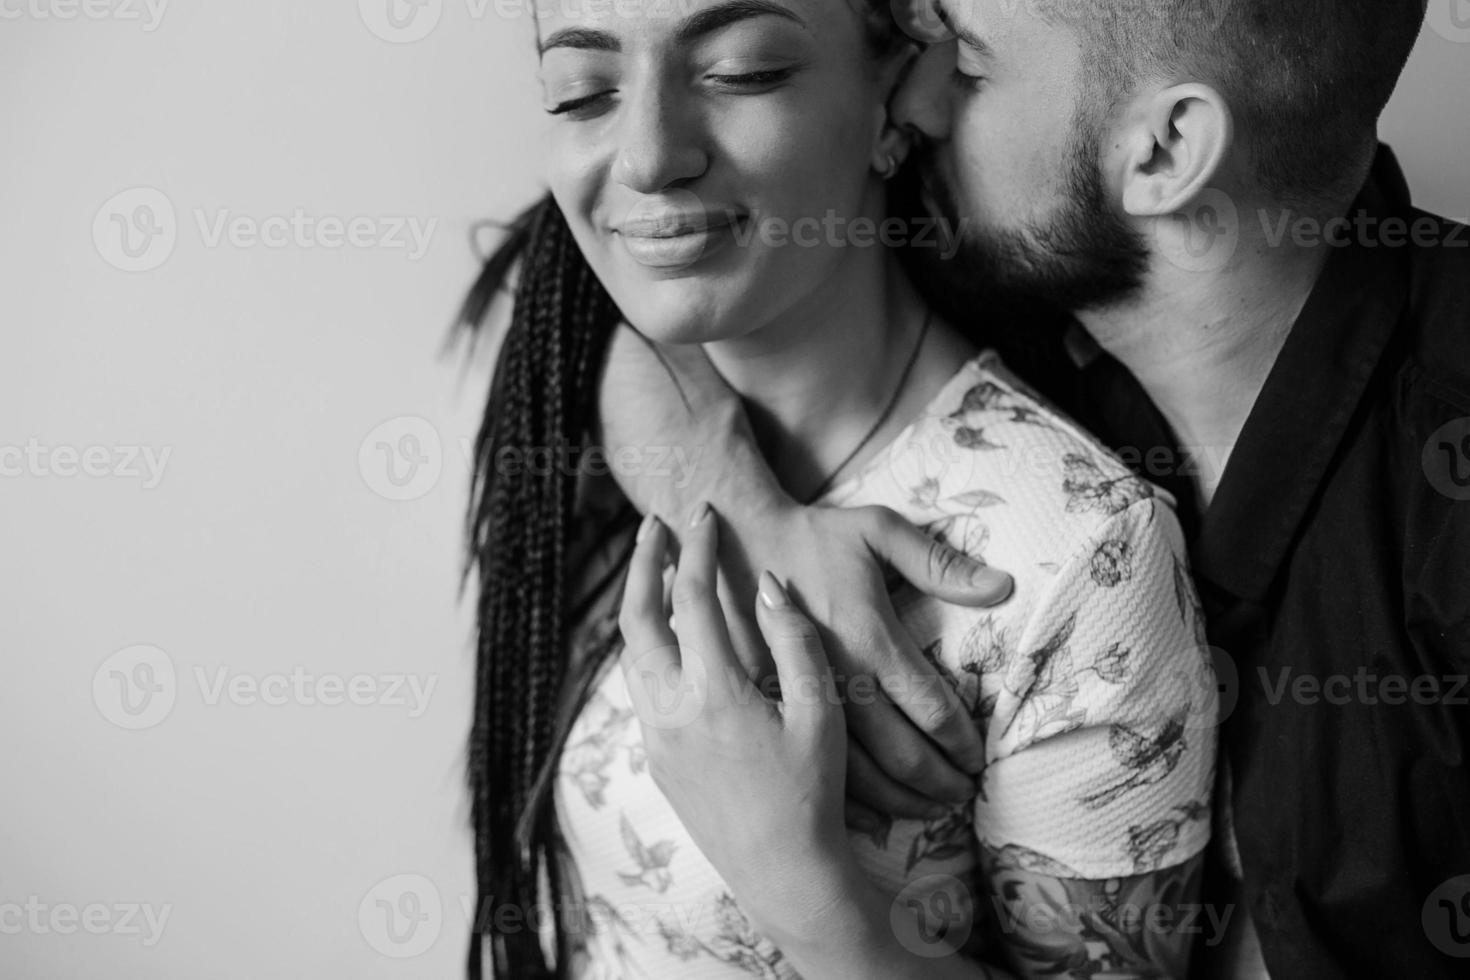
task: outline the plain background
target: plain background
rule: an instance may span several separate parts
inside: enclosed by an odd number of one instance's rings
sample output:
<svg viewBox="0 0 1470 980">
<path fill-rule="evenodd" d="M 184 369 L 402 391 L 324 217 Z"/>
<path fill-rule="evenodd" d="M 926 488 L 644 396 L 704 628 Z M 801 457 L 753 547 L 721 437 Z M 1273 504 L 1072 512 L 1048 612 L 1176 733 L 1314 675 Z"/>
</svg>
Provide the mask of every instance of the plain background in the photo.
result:
<svg viewBox="0 0 1470 980">
<path fill-rule="evenodd" d="M 478 427 L 487 371 L 439 354 L 455 306 L 477 265 L 468 237 L 474 219 L 508 215 L 537 192 L 539 105 L 527 4 L 424 0 L 418 22 L 395 28 L 382 1 L 174 0 L 155 22 L 142 0 L 0 0 L 0 229 L 0 455 L 0 651 L 0 976 L 25 978 L 444 977 L 460 975 L 472 878 L 461 770 L 470 703 L 469 603 L 458 601 L 460 532 L 468 471 L 463 446 Z M 1434 12 L 1384 124 L 1424 207 L 1464 219 L 1470 211 L 1470 2 L 1433 0 Z M 116 221 L 144 226 L 160 192 L 174 216 L 174 244 L 131 258 L 120 250 Z M 281 688 L 298 669 L 310 681 L 360 686 L 357 703 L 321 704 L 334 690 Z M 313 223 L 303 239 L 250 240 L 298 213 Z M 436 221 L 422 255 L 393 223 Z M 409 677 L 435 684 L 425 705 L 392 681 Z M 157 942 L 135 905 L 168 916 Z M 359 217 L 357 244 L 330 245 Z M 166 465 L 151 479 L 145 449 Z"/>
</svg>

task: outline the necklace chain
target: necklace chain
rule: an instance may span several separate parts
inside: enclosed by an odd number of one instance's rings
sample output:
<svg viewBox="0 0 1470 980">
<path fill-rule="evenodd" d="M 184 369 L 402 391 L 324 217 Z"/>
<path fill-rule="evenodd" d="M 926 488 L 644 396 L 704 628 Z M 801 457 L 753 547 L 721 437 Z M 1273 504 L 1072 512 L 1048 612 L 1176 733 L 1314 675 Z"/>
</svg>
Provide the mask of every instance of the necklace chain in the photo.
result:
<svg viewBox="0 0 1470 980">
<path fill-rule="evenodd" d="M 806 497 L 805 504 L 810 504 L 828 491 L 837 477 L 867 445 L 888 420 L 895 409 L 926 338 L 932 317 L 932 311 L 926 311 L 919 335 L 900 376 L 894 391 L 885 408 L 861 440 L 829 474 L 819 487 Z"/>
</svg>

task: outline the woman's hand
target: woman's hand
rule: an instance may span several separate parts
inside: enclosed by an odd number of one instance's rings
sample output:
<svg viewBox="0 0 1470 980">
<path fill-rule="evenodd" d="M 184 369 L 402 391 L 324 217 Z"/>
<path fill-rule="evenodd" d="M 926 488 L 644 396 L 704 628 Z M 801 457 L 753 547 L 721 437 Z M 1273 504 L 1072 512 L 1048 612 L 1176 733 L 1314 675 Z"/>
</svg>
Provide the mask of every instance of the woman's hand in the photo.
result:
<svg viewBox="0 0 1470 980">
<path fill-rule="evenodd" d="M 757 690 L 734 652 L 717 592 L 717 515 L 707 507 L 698 510 L 684 538 L 672 591 L 672 623 L 665 603 L 662 570 L 670 542 L 666 528 L 655 517 L 646 518 L 630 565 L 620 619 L 625 646 L 620 659 L 632 703 L 643 730 L 650 773 L 707 859 L 715 866 L 756 924 L 780 922 L 783 932 L 799 932 L 801 919 L 817 920 L 858 872 L 844 825 L 844 787 L 847 746 L 843 711 L 816 629 L 768 571 L 760 579 L 756 619 L 776 663 L 779 692 Z"/>
<path fill-rule="evenodd" d="M 700 501 L 713 500 L 722 511 L 721 567 L 727 594 L 738 598 L 727 619 L 734 647 L 749 673 L 760 675 L 765 656 L 749 611 L 755 604 L 756 576 L 764 567 L 799 586 L 798 597 L 818 627 L 829 662 L 846 685 L 862 679 L 884 696 L 852 696 L 846 701 L 848 821 L 857 828 L 871 833 L 892 817 L 931 818 L 976 795 L 975 776 L 986 766 L 985 744 L 955 691 L 926 660 L 895 612 L 889 589 L 900 577 L 925 594 L 962 606 L 990 606 L 1006 600 L 1013 586 L 1011 577 L 939 542 L 884 508 L 801 507 L 784 492 L 758 448 L 741 400 L 716 371 L 699 345 L 655 345 L 624 324 L 611 339 L 599 398 L 600 441 L 609 457 L 644 462 L 612 468 L 617 484 L 641 512 L 659 514 L 681 527 Z"/>
</svg>

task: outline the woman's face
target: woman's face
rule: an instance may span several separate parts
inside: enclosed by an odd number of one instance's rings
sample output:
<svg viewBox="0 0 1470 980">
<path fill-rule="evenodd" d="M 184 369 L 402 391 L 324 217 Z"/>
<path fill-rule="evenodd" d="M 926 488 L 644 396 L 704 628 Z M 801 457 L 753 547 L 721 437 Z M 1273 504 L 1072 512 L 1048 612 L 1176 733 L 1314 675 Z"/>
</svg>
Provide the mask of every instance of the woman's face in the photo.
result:
<svg viewBox="0 0 1470 980">
<path fill-rule="evenodd" d="M 675 344 L 744 337 L 805 299 L 837 286 L 862 249 L 846 243 L 853 219 L 881 220 L 882 186 L 874 171 L 891 73 L 882 69 L 867 46 L 859 0 L 584 0 L 544 6 L 538 25 L 544 105 L 552 115 L 548 149 L 549 184 L 587 260 L 630 322 L 652 339 Z"/>
</svg>

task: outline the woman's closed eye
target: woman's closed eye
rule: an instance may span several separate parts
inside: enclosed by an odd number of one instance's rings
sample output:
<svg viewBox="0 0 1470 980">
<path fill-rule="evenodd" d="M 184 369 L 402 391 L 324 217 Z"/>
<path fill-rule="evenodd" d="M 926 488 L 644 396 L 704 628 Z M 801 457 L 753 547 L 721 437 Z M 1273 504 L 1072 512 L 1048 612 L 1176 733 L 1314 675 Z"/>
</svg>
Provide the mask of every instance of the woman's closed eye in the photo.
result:
<svg viewBox="0 0 1470 980">
<path fill-rule="evenodd" d="M 559 101 L 546 109 L 547 113 L 551 115 L 571 115 L 575 117 L 581 117 L 589 114 L 599 108 L 616 93 L 617 89 L 613 88 L 594 92 Z"/>
<path fill-rule="evenodd" d="M 797 68 L 793 66 L 769 68 L 734 73 L 710 72 L 704 76 L 707 80 L 728 88 L 746 90 L 770 88 L 787 80 L 796 73 Z"/>
<path fill-rule="evenodd" d="M 761 94 L 778 86 L 792 78 L 801 68 L 797 65 L 782 66 L 738 71 L 710 70 L 701 79 L 722 94 Z M 608 86 L 557 100 L 545 110 L 548 114 L 556 116 L 566 115 L 572 118 L 589 118 L 603 111 L 619 91 L 618 87 Z"/>
<path fill-rule="evenodd" d="M 971 93 L 978 93 L 989 79 L 985 76 L 969 74 L 955 67 L 951 74 L 951 82 L 955 87 Z"/>
</svg>

